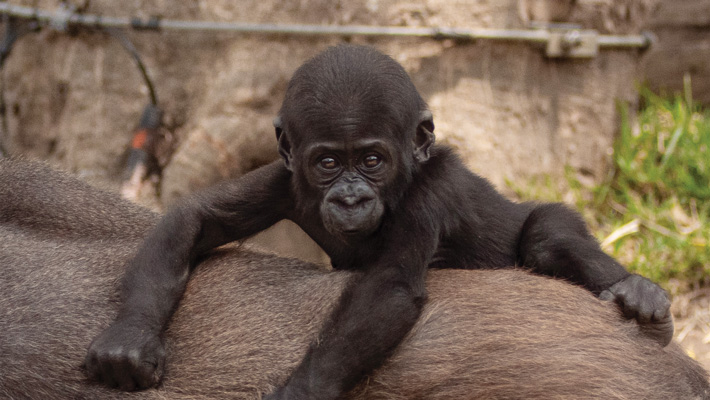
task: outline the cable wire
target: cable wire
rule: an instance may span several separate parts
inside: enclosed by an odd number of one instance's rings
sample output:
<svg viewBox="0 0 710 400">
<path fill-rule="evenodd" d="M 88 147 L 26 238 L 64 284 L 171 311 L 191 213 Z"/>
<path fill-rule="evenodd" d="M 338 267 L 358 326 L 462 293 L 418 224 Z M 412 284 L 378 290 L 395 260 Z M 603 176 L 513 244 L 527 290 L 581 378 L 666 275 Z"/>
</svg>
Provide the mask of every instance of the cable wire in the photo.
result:
<svg viewBox="0 0 710 400">
<path fill-rule="evenodd" d="M 113 28 L 103 28 L 103 30 L 107 32 L 112 36 L 117 39 L 127 52 L 131 55 L 140 71 L 149 93 L 150 101 L 153 106 L 158 104 L 157 96 L 152 82 L 143 63 L 137 50 L 133 44 L 124 33 L 121 29 Z"/>
</svg>

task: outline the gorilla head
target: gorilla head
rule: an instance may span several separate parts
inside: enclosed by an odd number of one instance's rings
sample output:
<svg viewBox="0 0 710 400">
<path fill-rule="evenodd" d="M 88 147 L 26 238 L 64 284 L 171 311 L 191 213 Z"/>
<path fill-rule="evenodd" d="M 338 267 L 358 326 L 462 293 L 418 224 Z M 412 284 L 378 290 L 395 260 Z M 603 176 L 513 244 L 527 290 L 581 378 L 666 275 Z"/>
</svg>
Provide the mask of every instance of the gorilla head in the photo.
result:
<svg viewBox="0 0 710 400">
<path fill-rule="evenodd" d="M 296 176 L 298 198 L 319 203 L 302 205 L 301 210 L 317 210 L 326 229 L 341 240 L 350 241 L 365 237 L 377 230 L 387 210 L 393 209 L 418 170 L 419 165 L 429 159 L 430 148 L 434 141 L 432 116 L 404 69 L 394 60 L 371 48 L 342 45 L 329 49 L 307 62 L 296 71 L 289 84 L 279 116 L 274 120 L 279 151 L 287 166 Z"/>
</svg>

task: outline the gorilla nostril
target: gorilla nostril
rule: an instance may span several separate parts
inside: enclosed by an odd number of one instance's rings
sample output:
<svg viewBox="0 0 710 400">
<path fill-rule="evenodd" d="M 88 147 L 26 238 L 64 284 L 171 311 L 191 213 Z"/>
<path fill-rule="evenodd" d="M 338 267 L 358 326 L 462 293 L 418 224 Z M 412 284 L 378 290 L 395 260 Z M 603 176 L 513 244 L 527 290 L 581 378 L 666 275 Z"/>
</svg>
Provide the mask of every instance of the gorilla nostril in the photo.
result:
<svg viewBox="0 0 710 400">
<path fill-rule="evenodd" d="M 367 196 L 343 196 L 345 197 L 336 198 L 333 202 L 343 208 L 354 208 L 363 205 L 374 199 Z"/>
</svg>

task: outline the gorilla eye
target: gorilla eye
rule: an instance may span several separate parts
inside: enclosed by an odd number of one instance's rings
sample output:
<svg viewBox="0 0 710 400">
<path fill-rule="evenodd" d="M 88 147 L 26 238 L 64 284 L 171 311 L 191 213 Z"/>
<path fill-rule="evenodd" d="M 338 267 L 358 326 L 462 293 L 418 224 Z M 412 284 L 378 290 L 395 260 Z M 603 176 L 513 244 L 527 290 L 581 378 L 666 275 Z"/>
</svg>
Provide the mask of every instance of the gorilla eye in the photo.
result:
<svg viewBox="0 0 710 400">
<path fill-rule="evenodd" d="M 363 161 L 363 165 L 368 168 L 374 168 L 380 165 L 381 161 L 381 157 L 377 155 L 372 154 L 367 156 L 366 156 Z"/>
<path fill-rule="evenodd" d="M 334 158 L 330 157 L 325 157 L 320 160 L 319 164 L 321 168 L 328 170 L 332 170 L 338 167 L 338 163 L 337 162 Z"/>
</svg>

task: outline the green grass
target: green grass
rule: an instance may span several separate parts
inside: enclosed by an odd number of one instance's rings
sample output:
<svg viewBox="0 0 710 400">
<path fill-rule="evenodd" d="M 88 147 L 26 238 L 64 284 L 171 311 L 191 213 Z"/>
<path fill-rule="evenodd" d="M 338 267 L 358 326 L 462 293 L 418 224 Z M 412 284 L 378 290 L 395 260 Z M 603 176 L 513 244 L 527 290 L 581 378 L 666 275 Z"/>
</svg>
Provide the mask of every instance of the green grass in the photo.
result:
<svg viewBox="0 0 710 400">
<path fill-rule="evenodd" d="M 627 106 L 619 106 L 622 123 L 619 136 L 614 144 L 613 163 L 608 177 L 600 184 L 584 185 L 572 169 L 567 169 L 567 180 L 561 184 L 549 178 L 538 178 L 525 187 L 509 185 L 522 199 L 563 200 L 575 206 L 583 214 L 594 234 L 603 244 L 604 250 L 625 264 L 629 270 L 644 275 L 668 288 L 671 281 L 681 282 L 685 289 L 710 283 L 710 110 L 694 105 L 689 94 L 672 98 L 659 96 L 643 88 L 641 94 L 644 105 L 638 114 L 632 118 Z"/>
</svg>

